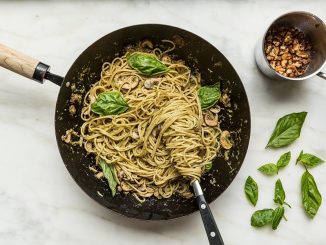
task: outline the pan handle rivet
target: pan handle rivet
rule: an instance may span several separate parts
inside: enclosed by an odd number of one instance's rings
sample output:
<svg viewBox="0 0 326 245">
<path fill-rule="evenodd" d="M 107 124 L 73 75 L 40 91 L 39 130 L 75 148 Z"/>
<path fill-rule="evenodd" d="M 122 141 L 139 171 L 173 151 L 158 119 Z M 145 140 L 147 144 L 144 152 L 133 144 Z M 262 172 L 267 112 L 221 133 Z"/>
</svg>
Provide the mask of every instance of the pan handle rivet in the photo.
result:
<svg viewBox="0 0 326 245">
<path fill-rule="evenodd" d="M 201 206 L 201 209 L 205 209 L 206 207 L 206 205 L 205 204 L 201 204 L 200 208 Z"/>
<path fill-rule="evenodd" d="M 213 237 L 215 237 L 216 233 L 212 231 L 211 233 L 210 231 L 210 236 Z"/>
</svg>

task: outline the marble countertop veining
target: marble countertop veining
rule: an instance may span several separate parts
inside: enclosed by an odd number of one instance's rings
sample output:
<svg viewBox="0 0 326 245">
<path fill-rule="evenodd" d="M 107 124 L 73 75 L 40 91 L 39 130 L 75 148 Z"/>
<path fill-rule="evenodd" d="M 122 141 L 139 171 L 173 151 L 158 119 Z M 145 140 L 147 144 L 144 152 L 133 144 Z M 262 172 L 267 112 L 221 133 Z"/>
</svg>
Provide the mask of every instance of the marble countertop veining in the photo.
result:
<svg viewBox="0 0 326 245">
<path fill-rule="evenodd" d="M 264 162 L 275 161 L 281 153 L 291 149 L 294 159 L 302 148 L 326 159 L 326 82 L 317 77 L 301 82 L 277 82 L 269 80 L 259 73 L 253 59 L 253 49 L 256 41 L 273 19 L 286 12 L 296 10 L 307 10 L 326 20 L 326 0 L 296 1 L 283 0 L 267 1 L 211 1 L 54 1 L 0 1 L 0 42 L 36 57 L 52 66 L 52 71 L 64 75 L 76 57 L 91 43 L 107 33 L 122 27 L 139 23 L 162 23 L 178 26 L 198 34 L 213 44 L 229 59 L 241 77 L 249 97 L 252 117 L 252 130 L 250 146 L 242 168 L 233 183 L 211 207 L 226 244 L 240 244 L 319 245 L 326 244 L 326 203 L 322 204 L 315 220 L 309 220 L 303 211 L 300 199 L 300 179 L 304 168 L 294 165 L 293 159 L 290 165 L 279 173 L 292 208 L 286 210 L 287 222 L 282 222 L 276 232 L 267 227 L 259 230 L 250 227 L 250 216 L 255 209 L 248 204 L 243 193 L 244 180 L 251 174 L 260 185 L 260 198 L 256 209 L 275 207 L 272 201 L 275 178 L 269 178 L 261 175 L 256 169 Z M 76 244 L 80 245 L 97 244 L 168 244 L 172 245 L 189 244 L 207 244 L 207 239 L 198 213 L 177 220 L 162 222 L 142 222 L 122 217 L 105 209 L 86 196 L 73 181 L 63 164 L 56 146 L 54 127 L 54 111 L 58 88 L 49 82 L 41 85 L 0 68 L 0 245 L 20 244 L 29 245 Z M 309 111 L 300 139 L 290 146 L 279 150 L 268 150 L 264 148 L 277 119 L 285 114 L 302 110 Z M 311 170 L 317 182 L 321 193 L 326 199 L 326 165 Z"/>
</svg>

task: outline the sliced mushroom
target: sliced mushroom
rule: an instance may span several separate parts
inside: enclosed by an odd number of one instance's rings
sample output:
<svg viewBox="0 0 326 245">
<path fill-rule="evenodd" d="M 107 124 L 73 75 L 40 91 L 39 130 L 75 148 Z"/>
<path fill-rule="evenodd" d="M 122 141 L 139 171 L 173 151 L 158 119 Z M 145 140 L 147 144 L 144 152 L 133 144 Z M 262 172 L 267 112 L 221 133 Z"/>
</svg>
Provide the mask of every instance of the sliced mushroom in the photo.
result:
<svg viewBox="0 0 326 245">
<path fill-rule="evenodd" d="M 230 132 L 226 130 L 224 132 L 223 130 L 221 134 L 220 141 L 221 145 L 223 148 L 228 150 L 229 149 L 233 146 L 231 142 L 230 141 Z"/>
<path fill-rule="evenodd" d="M 90 95 L 88 97 L 91 105 L 93 103 L 96 101 L 96 97 L 92 95 Z"/>
<path fill-rule="evenodd" d="M 213 113 L 217 114 L 218 113 L 218 109 L 216 108 L 210 108 L 210 111 Z"/>
<path fill-rule="evenodd" d="M 121 170 L 118 174 L 119 179 L 121 179 L 125 178 L 126 174 L 125 176 L 124 171 Z"/>
<path fill-rule="evenodd" d="M 66 143 L 73 145 L 80 145 L 81 147 L 82 143 L 82 140 L 80 136 L 79 136 L 77 132 L 76 132 L 72 129 L 70 129 L 66 131 L 66 134 L 61 136 L 62 141 L 64 141 Z"/>
<path fill-rule="evenodd" d="M 206 113 L 208 114 L 205 114 L 204 120 L 207 126 L 213 127 L 218 125 L 218 118 L 215 116 L 211 116 L 213 115 Z"/>
<path fill-rule="evenodd" d="M 131 138 L 132 136 L 132 138 L 137 140 L 137 139 L 141 138 L 140 137 L 138 133 L 138 131 L 135 127 L 135 129 L 133 129 L 132 134 Z"/>
<path fill-rule="evenodd" d="M 146 191 L 146 186 L 144 185 L 140 185 L 142 186 L 139 186 L 138 190 L 142 192 Z"/>
<path fill-rule="evenodd" d="M 71 136 L 72 138 L 71 131 L 72 130 L 67 130 L 65 135 L 62 135 L 61 139 L 66 143 L 70 143 L 71 141 Z"/>
<path fill-rule="evenodd" d="M 78 102 L 76 103 L 81 103 L 82 99 L 82 95 L 77 93 L 72 93 L 71 96 L 70 101 L 71 103 L 75 103 Z"/>
<path fill-rule="evenodd" d="M 210 109 L 211 112 L 216 114 L 220 112 L 220 107 L 218 106 L 211 108 Z"/>
<path fill-rule="evenodd" d="M 70 115 L 75 115 L 76 113 L 76 107 L 74 105 L 70 105 L 69 110 Z"/>
<path fill-rule="evenodd" d="M 125 76 L 120 78 L 116 81 L 115 82 L 120 88 L 120 85 L 122 89 L 128 90 L 133 89 L 137 87 L 139 82 L 139 78 L 135 76 Z"/>
<path fill-rule="evenodd" d="M 161 124 L 159 124 L 155 127 L 154 127 L 151 134 L 152 134 L 152 136 L 156 137 L 154 138 L 158 137 L 161 131 Z"/>
<path fill-rule="evenodd" d="M 153 47 L 154 47 L 152 42 L 148 39 L 146 39 L 141 42 L 141 47 L 144 48 L 148 48 L 153 49 Z"/>
<path fill-rule="evenodd" d="M 85 144 L 85 148 L 87 151 L 91 151 L 92 149 L 92 143 L 88 142 Z"/>
<path fill-rule="evenodd" d="M 152 133 L 151 131 L 152 136 L 156 138 L 158 134 L 157 132 L 158 132 L 157 128 L 155 127 L 152 131 Z"/>
<path fill-rule="evenodd" d="M 132 190 L 132 189 L 129 185 L 122 181 L 123 182 L 120 182 L 121 189 L 124 191 L 128 192 Z"/>
<path fill-rule="evenodd" d="M 171 59 L 169 55 L 165 54 L 161 57 L 161 61 L 167 63 L 171 63 Z"/>
<path fill-rule="evenodd" d="M 103 172 L 100 172 L 95 175 L 96 177 L 96 178 L 100 179 L 104 176 Z"/>
<path fill-rule="evenodd" d="M 229 96 L 225 93 L 221 96 L 221 100 L 224 105 L 224 106 L 229 107 L 231 106 L 230 101 L 230 100 Z"/>
<path fill-rule="evenodd" d="M 190 191 L 186 191 L 186 192 L 181 193 L 181 196 L 188 199 L 189 198 L 193 197 L 193 195 Z"/>
<path fill-rule="evenodd" d="M 157 78 L 150 78 L 146 80 L 145 79 L 144 86 L 146 89 L 152 89 L 154 86 L 155 85 L 161 80 Z"/>
</svg>

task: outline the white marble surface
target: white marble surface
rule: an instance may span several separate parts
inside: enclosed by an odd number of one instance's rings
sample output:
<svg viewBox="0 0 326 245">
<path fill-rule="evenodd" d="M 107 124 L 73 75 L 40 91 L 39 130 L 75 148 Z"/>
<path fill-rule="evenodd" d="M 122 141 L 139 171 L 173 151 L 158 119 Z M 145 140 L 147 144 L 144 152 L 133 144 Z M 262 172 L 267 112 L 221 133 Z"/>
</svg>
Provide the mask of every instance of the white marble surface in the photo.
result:
<svg viewBox="0 0 326 245">
<path fill-rule="evenodd" d="M 259 230 L 251 228 L 249 220 L 254 208 L 249 205 L 243 194 L 243 183 L 250 173 L 260 184 L 260 199 L 256 208 L 275 207 L 272 200 L 275 177 L 268 178 L 255 171 L 264 162 L 275 161 L 282 152 L 291 149 L 295 158 L 301 149 L 315 153 L 326 160 L 326 82 L 316 77 L 304 82 L 273 82 L 265 78 L 258 72 L 253 59 L 253 47 L 258 37 L 272 20 L 283 13 L 293 10 L 311 11 L 326 21 L 326 1 L 277 1 L 125 1 L 69 2 L 0 2 L 0 42 L 12 46 L 38 58 L 52 66 L 52 71 L 64 75 L 78 54 L 99 37 L 121 27 L 138 23 L 165 23 L 187 29 L 203 37 L 220 49 L 236 68 L 247 90 L 252 111 L 252 132 L 249 150 L 241 171 L 228 189 L 211 207 L 226 244 L 238 244 L 319 245 L 326 244 L 326 202 L 322 205 L 314 220 L 309 220 L 303 211 L 300 200 L 300 179 L 303 168 L 294 165 L 294 161 L 279 174 L 293 208 L 285 210 L 289 222 L 282 222 L 276 232 L 267 227 Z M 208 244 L 198 213 L 178 220 L 163 222 L 142 222 L 125 218 L 108 211 L 86 196 L 73 181 L 63 165 L 55 143 L 54 120 L 54 110 L 58 87 L 48 82 L 44 85 L 40 85 L 0 68 L 0 245 L 19 244 L 29 245 L 76 244 L 80 245 L 93 244 Z M 277 119 L 284 114 L 304 110 L 309 111 L 300 139 L 288 148 L 279 150 L 265 150 L 265 145 Z M 322 195 L 326 198 L 326 164 L 312 170 Z"/>
</svg>

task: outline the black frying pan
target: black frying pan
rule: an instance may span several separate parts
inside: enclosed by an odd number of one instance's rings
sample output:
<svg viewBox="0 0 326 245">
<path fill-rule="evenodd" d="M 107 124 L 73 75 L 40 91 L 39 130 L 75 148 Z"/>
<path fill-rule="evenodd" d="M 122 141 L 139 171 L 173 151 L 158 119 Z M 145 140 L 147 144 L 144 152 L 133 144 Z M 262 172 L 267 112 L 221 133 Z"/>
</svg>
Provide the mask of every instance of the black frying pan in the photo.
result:
<svg viewBox="0 0 326 245">
<path fill-rule="evenodd" d="M 78 131 L 83 122 L 80 118 L 81 105 L 77 106 L 77 112 L 75 116 L 70 115 L 68 108 L 71 104 L 70 99 L 72 91 L 71 87 L 73 83 L 78 91 L 87 91 L 99 78 L 102 65 L 104 61 L 111 61 L 117 56 L 122 55 L 125 47 L 136 43 L 146 38 L 151 40 L 155 43 L 159 44 L 161 40 L 167 39 L 175 41 L 177 45 L 173 53 L 176 57 L 185 60 L 187 65 L 201 73 L 203 85 L 222 80 L 221 89 L 230 89 L 231 93 L 232 112 L 222 111 L 220 118 L 222 122 L 221 127 L 234 132 L 232 136 L 235 145 L 231 150 L 228 161 L 224 159 L 223 152 L 214 160 L 213 169 L 202 178 L 201 185 L 208 202 L 215 200 L 232 182 L 239 170 L 246 154 L 250 135 L 250 115 L 249 106 L 245 90 L 239 77 L 230 63 L 216 48 L 206 41 L 193 33 L 171 26 L 152 24 L 143 24 L 124 28 L 113 32 L 99 39 L 84 51 L 75 61 L 64 78 L 53 74 L 49 72 L 49 67 L 35 59 L 0 45 L 0 65 L 15 72 L 42 83 L 46 79 L 53 82 L 61 87 L 58 96 L 55 115 L 55 124 L 56 136 L 59 150 L 64 163 L 69 172 L 79 186 L 95 201 L 112 210 L 126 216 L 139 219 L 152 220 L 162 220 L 171 219 L 187 215 L 194 212 L 198 209 L 195 199 L 185 199 L 176 195 L 166 199 L 148 198 L 143 204 L 139 204 L 131 195 L 118 194 L 113 198 L 106 181 L 95 178 L 89 167 L 94 164 L 94 156 L 86 154 L 85 150 L 79 147 L 74 147 L 62 142 L 61 137 L 68 129 L 73 128 Z"/>
</svg>

